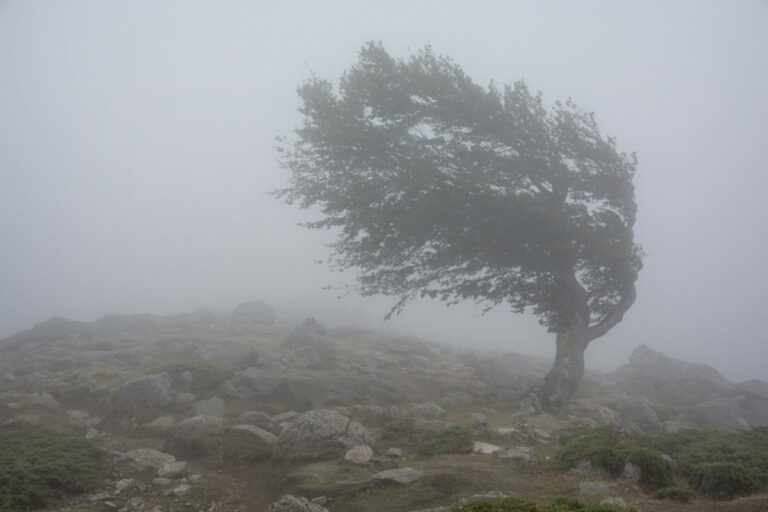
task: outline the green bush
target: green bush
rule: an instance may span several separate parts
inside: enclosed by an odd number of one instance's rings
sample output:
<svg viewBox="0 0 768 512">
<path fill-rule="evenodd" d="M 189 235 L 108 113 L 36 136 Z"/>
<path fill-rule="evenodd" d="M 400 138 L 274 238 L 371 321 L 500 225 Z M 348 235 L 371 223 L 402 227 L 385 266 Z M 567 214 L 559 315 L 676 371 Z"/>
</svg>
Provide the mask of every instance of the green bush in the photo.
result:
<svg viewBox="0 0 768 512">
<path fill-rule="evenodd" d="M 406 418 L 386 423 L 383 428 L 382 439 L 392 441 L 398 441 L 410 439 L 417 434 L 418 429 L 414 420 L 410 418 Z"/>
<path fill-rule="evenodd" d="M 473 443 L 470 434 L 468 430 L 460 427 L 452 426 L 437 432 L 417 444 L 416 450 L 419 455 L 428 456 L 443 454 L 455 454 L 468 453 L 472 451 Z"/>
<path fill-rule="evenodd" d="M 84 492 L 93 488 L 98 481 L 103 468 L 104 453 L 89 441 L 35 428 L 28 428 L 24 430 L 0 432 L 0 511 L 27 510 L 47 505 L 61 495 Z"/>
<path fill-rule="evenodd" d="M 728 462 L 715 462 L 696 466 L 689 477 L 689 484 L 700 493 L 717 498 L 731 498 L 755 493 L 763 487 L 764 476 L 757 473 L 752 469 L 739 464 Z"/>
<path fill-rule="evenodd" d="M 664 459 L 661 453 L 654 449 L 645 447 L 633 447 L 626 450 L 626 461 L 635 465 L 640 468 L 640 479 L 639 483 L 643 486 L 650 489 L 658 489 L 672 486 L 674 482 L 673 469 L 669 462 Z"/>
<path fill-rule="evenodd" d="M 691 501 L 695 498 L 695 493 L 690 490 L 677 487 L 666 487 L 658 490 L 655 494 L 656 499 L 675 501 L 682 503 L 687 503 Z"/>
<path fill-rule="evenodd" d="M 558 466 L 563 470 L 568 470 L 577 467 L 582 461 L 587 460 L 591 462 L 593 466 L 604 470 L 613 476 L 618 476 L 624 467 L 625 459 L 621 451 L 623 444 L 617 431 L 607 428 L 600 428 L 569 438 L 558 452 L 555 459 Z"/>
<path fill-rule="evenodd" d="M 623 509 L 610 505 L 589 504 L 585 504 L 573 499 L 565 498 L 561 498 L 548 505 L 542 505 L 517 498 L 501 498 L 497 499 L 477 501 L 466 505 L 457 505 L 450 509 L 450 512 L 617 512 Z"/>
<path fill-rule="evenodd" d="M 559 451 L 556 457 L 556 463 L 561 469 L 566 470 L 577 467 L 580 462 L 588 460 L 597 468 L 604 470 L 614 477 L 618 477 L 628 461 L 637 466 L 641 472 L 640 484 L 649 489 L 656 489 L 669 486 L 674 483 L 672 466 L 662 456 L 658 450 L 649 447 L 637 446 L 634 439 L 609 428 L 599 428 L 570 438 Z"/>
</svg>

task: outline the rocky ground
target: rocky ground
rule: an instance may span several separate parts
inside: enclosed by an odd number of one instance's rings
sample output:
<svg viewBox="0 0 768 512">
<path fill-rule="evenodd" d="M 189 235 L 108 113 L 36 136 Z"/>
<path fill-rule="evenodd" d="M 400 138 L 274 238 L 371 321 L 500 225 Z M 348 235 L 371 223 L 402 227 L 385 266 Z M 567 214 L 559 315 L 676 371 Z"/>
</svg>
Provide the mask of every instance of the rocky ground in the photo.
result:
<svg viewBox="0 0 768 512">
<path fill-rule="evenodd" d="M 736 385 L 710 367 L 681 362 L 640 346 L 626 365 L 609 375 L 589 374 L 568 418 L 556 418 L 531 410 L 521 400 L 529 386 L 543 377 L 549 362 L 510 353 L 488 353 L 352 329 L 327 329 L 310 319 L 297 326 L 283 325 L 268 305 L 253 301 L 225 314 L 203 311 L 169 317 L 111 315 L 90 324 L 55 318 L 0 341 L 0 422 L 5 429 L 39 425 L 92 439 L 110 453 L 110 466 L 98 491 L 59 504 L 50 511 L 190 511 L 223 512 L 335 511 L 354 512 L 435 510 L 488 492 L 545 501 L 561 496 L 579 496 L 586 501 L 625 504 L 644 511 L 691 510 L 768 510 L 768 497 L 758 496 L 723 503 L 700 501 L 686 505 L 657 501 L 641 491 L 634 476 L 612 481 L 587 469 L 558 474 L 548 465 L 561 435 L 599 425 L 652 434 L 693 427 L 735 429 L 768 424 L 768 384 L 756 380 Z M 458 450 L 431 451 L 442 438 L 457 443 Z"/>
</svg>

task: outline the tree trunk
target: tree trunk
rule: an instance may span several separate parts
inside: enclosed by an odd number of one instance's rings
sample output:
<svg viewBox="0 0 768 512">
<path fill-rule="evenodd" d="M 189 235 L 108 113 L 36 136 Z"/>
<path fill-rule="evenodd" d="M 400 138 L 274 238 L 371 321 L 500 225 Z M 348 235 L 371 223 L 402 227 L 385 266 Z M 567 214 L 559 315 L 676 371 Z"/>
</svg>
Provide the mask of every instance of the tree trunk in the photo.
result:
<svg viewBox="0 0 768 512">
<path fill-rule="evenodd" d="M 546 377 L 542 386 L 537 390 L 536 394 L 541 407 L 544 411 L 558 415 L 566 415 L 568 411 L 568 404 L 578 389 L 584 374 L 584 353 L 589 342 L 588 334 L 585 329 L 576 328 L 556 334 L 556 353 L 554 365 Z"/>
</svg>

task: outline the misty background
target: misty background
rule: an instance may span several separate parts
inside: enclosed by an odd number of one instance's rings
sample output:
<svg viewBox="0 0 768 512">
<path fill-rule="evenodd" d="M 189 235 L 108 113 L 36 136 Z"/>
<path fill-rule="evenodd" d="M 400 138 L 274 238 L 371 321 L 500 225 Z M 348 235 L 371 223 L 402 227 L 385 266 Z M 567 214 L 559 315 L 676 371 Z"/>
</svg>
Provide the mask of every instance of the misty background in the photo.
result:
<svg viewBox="0 0 768 512">
<path fill-rule="evenodd" d="M 355 61 L 361 44 L 375 39 L 400 58 L 430 42 L 437 53 L 452 57 L 479 83 L 525 81 L 549 103 L 570 97 L 583 108 L 595 111 L 602 130 L 617 137 L 621 150 L 638 152 L 636 237 L 647 253 L 635 303 L 621 324 L 589 347 L 587 365 L 607 371 L 624 362 L 635 345 L 643 343 L 670 355 L 715 366 L 732 379 L 768 378 L 768 343 L 764 319 L 768 305 L 768 1 L 503 2 L 405 1 L 372 2 L 14 1 L 0 2 L 0 338 L 57 315 L 86 322 L 108 313 L 176 313 L 201 307 L 227 308 L 259 297 L 276 306 L 279 314 L 312 314 L 331 324 L 351 324 L 485 349 L 502 349 L 550 357 L 554 352 L 553 338 L 529 315 L 516 315 L 501 307 L 482 317 L 480 307 L 466 303 L 449 309 L 437 302 L 414 303 L 391 322 L 382 320 L 395 298 L 337 297 L 322 286 L 352 281 L 353 274 L 335 274 L 313 261 L 326 257 L 329 234 L 297 227 L 314 214 L 281 203 L 267 192 L 283 185 L 289 174 L 277 166 L 273 137 L 288 134 L 300 123 L 296 87 L 312 73 L 335 80 Z"/>
</svg>

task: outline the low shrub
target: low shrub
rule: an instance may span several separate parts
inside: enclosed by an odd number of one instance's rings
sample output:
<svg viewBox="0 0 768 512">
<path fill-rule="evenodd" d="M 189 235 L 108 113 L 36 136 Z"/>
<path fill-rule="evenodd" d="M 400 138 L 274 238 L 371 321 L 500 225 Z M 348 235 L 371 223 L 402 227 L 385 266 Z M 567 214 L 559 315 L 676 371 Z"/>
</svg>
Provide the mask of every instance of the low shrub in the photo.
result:
<svg viewBox="0 0 768 512">
<path fill-rule="evenodd" d="M 464 428 L 453 426 L 439 431 L 431 435 L 417 444 L 416 450 L 419 455 L 426 456 L 430 456 L 442 454 L 455 454 L 468 453 L 472 451 L 473 443 L 469 431 Z"/>
<path fill-rule="evenodd" d="M 674 501 L 682 503 L 687 503 L 691 501 L 695 498 L 695 494 L 692 490 L 675 487 L 664 487 L 655 492 L 655 496 L 657 499 Z"/>
<path fill-rule="evenodd" d="M 752 469 L 739 464 L 728 462 L 717 462 L 713 463 L 701 464 L 694 468 L 689 478 L 690 485 L 699 492 L 707 496 L 726 499 L 751 494 L 760 490 L 764 484 L 765 476 L 758 473 Z"/>
<path fill-rule="evenodd" d="M 24 430 L 0 432 L 0 511 L 21 510 L 28 510 L 45 506 L 62 495 L 84 492 L 93 488 L 98 481 L 102 471 L 105 458 L 103 452 L 89 441 L 36 428 L 28 428 Z"/>
</svg>

